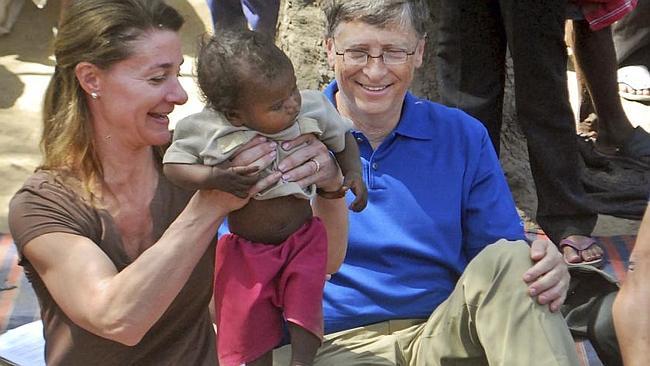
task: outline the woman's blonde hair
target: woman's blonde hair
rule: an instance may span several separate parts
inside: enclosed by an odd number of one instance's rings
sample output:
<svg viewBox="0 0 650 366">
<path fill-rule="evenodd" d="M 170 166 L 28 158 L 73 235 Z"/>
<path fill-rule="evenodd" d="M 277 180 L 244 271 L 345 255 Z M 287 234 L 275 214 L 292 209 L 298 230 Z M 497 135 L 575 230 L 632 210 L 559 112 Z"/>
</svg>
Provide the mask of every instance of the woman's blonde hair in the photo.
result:
<svg viewBox="0 0 650 366">
<path fill-rule="evenodd" d="M 127 59 L 132 53 L 133 42 L 152 30 L 164 29 L 178 32 L 184 21 L 177 11 L 160 0 L 84 0 L 73 2 L 60 25 L 54 44 L 56 63 L 55 69 L 45 94 L 43 110 L 43 129 L 40 145 L 43 155 L 43 160 L 40 168 L 68 172 L 80 181 L 88 191 L 97 182 L 103 180 L 103 169 L 97 154 L 86 96 L 75 75 L 75 66 L 81 62 L 89 62 L 102 69 L 107 69 L 115 63 Z"/>
</svg>

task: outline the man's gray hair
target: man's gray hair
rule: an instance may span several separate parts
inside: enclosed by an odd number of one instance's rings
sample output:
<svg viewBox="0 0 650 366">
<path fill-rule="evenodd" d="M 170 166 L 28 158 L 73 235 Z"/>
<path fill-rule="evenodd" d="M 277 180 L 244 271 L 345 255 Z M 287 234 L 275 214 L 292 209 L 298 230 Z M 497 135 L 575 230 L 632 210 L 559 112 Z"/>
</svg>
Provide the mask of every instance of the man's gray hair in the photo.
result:
<svg viewBox="0 0 650 366">
<path fill-rule="evenodd" d="M 430 16 L 426 0 L 329 0 L 325 6 L 326 24 L 326 37 L 329 38 L 333 37 L 337 27 L 343 22 L 360 21 L 381 28 L 394 24 L 398 24 L 405 28 L 412 26 L 420 38 L 426 36 L 426 23 Z"/>
</svg>

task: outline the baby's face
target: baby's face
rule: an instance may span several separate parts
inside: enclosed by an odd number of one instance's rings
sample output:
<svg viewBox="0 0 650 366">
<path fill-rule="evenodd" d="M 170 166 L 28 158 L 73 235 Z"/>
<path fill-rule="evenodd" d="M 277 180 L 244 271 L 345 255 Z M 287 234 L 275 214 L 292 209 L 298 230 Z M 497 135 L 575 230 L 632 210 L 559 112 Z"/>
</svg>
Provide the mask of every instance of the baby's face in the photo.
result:
<svg viewBox="0 0 650 366">
<path fill-rule="evenodd" d="M 301 97 L 296 84 L 296 77 L 291 69 L 278 75 L 271 81 L 265 81 L 259 78 L 251 77 L 248 79 L 241 103 L 238 109 L 238 113 L 241 118 L 240 123 L 251 129 L 264 133 L 271 134 L 277 133 L 287 128 L 293 124 L 301 108 Z"/>
</svg>

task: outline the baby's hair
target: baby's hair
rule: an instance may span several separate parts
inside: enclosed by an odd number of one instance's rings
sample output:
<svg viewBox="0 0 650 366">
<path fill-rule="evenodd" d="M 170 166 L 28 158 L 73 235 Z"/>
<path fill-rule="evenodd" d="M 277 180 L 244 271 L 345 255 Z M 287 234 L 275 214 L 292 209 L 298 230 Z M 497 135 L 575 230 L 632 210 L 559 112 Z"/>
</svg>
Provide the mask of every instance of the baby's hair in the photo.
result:
<svg viewBox="0 0 650 366">
<path fill-rule="evenodd" d="M 293 67 L 290 60 L 286 54 L 274 44 L 273 40 L 263 34 L 245 29 L 234 31 L 225 30 L 208 37 L 204 38 L 200 46 L 197 64 L 197 73 L 198 83 L 206 105 L 216 111 L 225 112 L 237 109 L 243 92 L 247 86 L 245 84 L 252 76 L 263 81 L 271 80 L 284 72 L 293 72 Z"/>
</svg>

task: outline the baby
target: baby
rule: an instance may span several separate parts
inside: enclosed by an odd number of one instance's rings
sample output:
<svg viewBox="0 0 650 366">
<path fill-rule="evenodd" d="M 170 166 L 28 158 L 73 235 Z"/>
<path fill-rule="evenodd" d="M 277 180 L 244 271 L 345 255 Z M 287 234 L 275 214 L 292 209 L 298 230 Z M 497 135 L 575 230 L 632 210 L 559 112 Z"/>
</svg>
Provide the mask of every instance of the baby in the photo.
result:
<svg viewBox="0 0 650 366">
<path fill-rule="evenodd" d="M 358 147 L 350 132 L 351 122 L 342 118 L 322 93 L 315 91 L 298 91 L 293 67 L 288 57 L 263 34 L 243 30 L 219 34 L 203 42 L 198 58 L 198 83 L 207 103 L 207 108 L 178 122 L 172 144 L 164 156 L 164 173 L 172 182 L 191 189 L 217 189 L 247 198 L 249 189 L 263 175 L 277 169 L 278 163 L 291 152 L 282 150 L 282 141 L 291 140 L 303 134 L 313 133 L 332 151 L 344 176 L 343 185 L 338 192 L 317 192 L 327 198 L 341 198 L 349 187 L 356 196 L 349 208 L 360 212 L 367 204 L 367 190 L 362 178 Z M 258 194 L 241 209 L 231 213 L 228 220 L 231 233 L 221 237 L 217 245 L 214 291 L 218 336 L 217 346 L 220 365 L 270 364 L 272 350 L 282 339 L 283 317 L 287 322 L 293 350 L 292 364 L 311 364 L 323 336 L 322 293 L 326 274 L 327 242 L 325 229 L 319 218 L 313 216 L 309 199 L 318 191 L 314 185 L 304 190 L 295 182 L 279 181 L 276 185 Z M 229 167 L 229 159 L 244 144 L 259 134 L 278 142 L 275 163 L 258 173 L 250 169 Z M 311 160 L 316 173 L 320 168 L 318 162 Z"/>
</svg>

